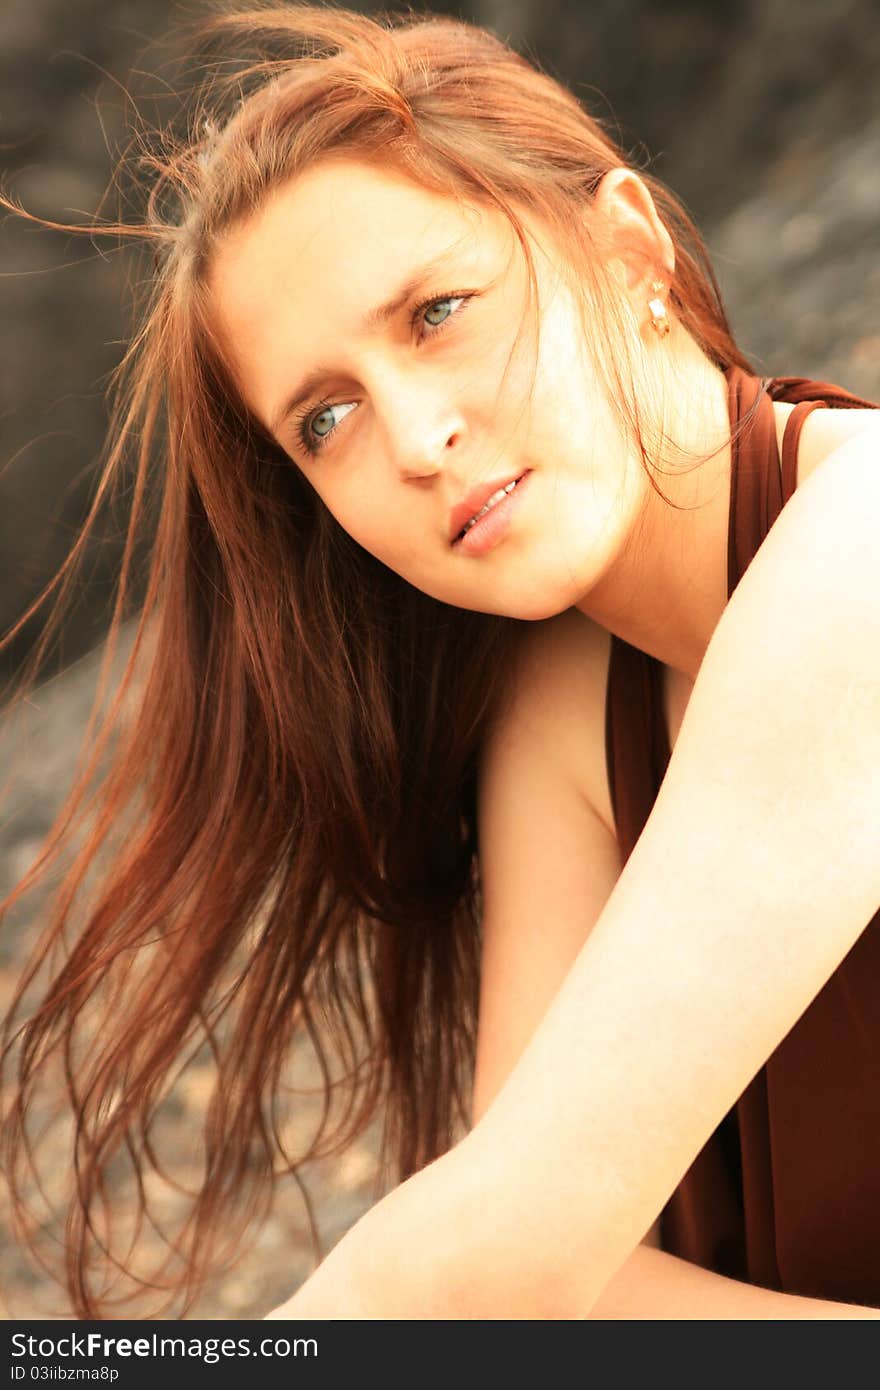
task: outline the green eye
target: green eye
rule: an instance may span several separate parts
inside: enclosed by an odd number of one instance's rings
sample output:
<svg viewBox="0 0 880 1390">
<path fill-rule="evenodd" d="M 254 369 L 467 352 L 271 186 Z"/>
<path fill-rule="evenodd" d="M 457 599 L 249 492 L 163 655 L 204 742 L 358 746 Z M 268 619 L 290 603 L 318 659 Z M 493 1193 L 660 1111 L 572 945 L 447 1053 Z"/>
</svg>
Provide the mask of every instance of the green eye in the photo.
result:
<svg viewBox="0 0 880 1390">
<path fill-rule="evenodd" d="M 449 307 L 454 300 L 448 298 L 436 301 L 429 306 L 425 312 L 425 319 L 433 326 L 437 326 L 449 316 L 450 311 Z M 439 319 L 430 317 L 437 312 L 440 309 Z"/>
<path fill-rule="evenodd" d="M 314 417 L 311 423 L 311 430 L 320 438 L 324 437 L 331 432 L 334 426 L 334 422 L 332 414 L 334 407 L 327 407 Z"/>
<path fill-rule="evenodd" d="M 355 409 L 355 402 L 351 400 L 343 400 L 334 406 L 323 406 L 311 419 L 306 431 L 307 437 L 302 440 L 309 447 L 309 441 L 323 441 L 334 432 L 336 425 Z"/>
</svg>

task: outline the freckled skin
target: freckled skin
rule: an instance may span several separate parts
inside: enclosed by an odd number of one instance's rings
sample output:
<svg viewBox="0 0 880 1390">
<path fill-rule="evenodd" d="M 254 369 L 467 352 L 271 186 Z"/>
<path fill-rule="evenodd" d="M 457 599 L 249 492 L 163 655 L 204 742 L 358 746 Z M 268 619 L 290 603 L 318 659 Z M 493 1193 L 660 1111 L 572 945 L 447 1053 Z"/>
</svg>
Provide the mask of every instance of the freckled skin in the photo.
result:
<svg viewBox="0 0 880 1390">
<path fill-rule="evenodd" d="M 267 425 L 303 376 L 318 362 L 338 369 L 314 399 L 342 407 L 320 418 L 320 431 L 337 422 L 319 456 L 307 457 L 291 423 L 278 437 L 340 523 L 365 548 L 417 587 L 449 604 L 532 619 L 548 616 L 575 604 L 610 566 L 642 507 L 647 483 L 638 462 L 628 454 L 581 343 L 581 325 L 569 292 L 559 278 L 546 234 L 535 248 L 541 328 L 533 380 L 534 336 L 526 310 L 527 274 L 521 251 L 505 218 L 495 212 L 438 196 L 389 171 L 332 160 L 276 191 L 259 213 L 227 238 L 213 267 L 212 284 L 218 319 L 244 398 Z M 534 472 L 507 536 L 487 555 L 471 558 L 448 545 L 451 507 L 482 480 L 504 482 L 528 468 Z M 475 294 L 444 321 L 439 306 L 414 328 L 407 308 L 375 334 L 357 332 L 362 314 L 392 296 L 414 268 L 456 244 L 453 266 L 421 295 Z"/>
</svg>

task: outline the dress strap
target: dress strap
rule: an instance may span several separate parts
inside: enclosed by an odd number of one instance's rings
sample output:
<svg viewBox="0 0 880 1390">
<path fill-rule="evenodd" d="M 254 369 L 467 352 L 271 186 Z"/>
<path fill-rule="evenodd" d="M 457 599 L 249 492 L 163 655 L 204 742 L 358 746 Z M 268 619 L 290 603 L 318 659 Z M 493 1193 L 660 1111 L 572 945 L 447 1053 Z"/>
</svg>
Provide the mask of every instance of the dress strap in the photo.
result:
<svg viewBox="0 0 880 1390">
<path fill-rule="evenodd" d="M 796 404 L 820 398 L 822 403 L 829 406 L 847 408 L 876 408 L 877 403 L 858 396 L 832 383 L 808 378 L 794 377 L 763 378 L 761 383 L 772 399 Z"/>
<path fill-rule="evenodd" d="M 727 370 L 729 420 L 731 429 L 727 577 L 728 597 L 731 596 L 781 508 L 781 481 L 775 419 L 768 383 L 732 365 Z"/>
<path fill-rule="evenodd" d="M 805 420 L 814 410 L 828 407 L 825 400 L 800 401 L 790 413 L 783 432 L 781 466 L 783 503 L 787 502 L 796 490 L 797 480 L 797 458 L 800 435 Z"/>
<path fill-rule="evenodd" d="M 860 397 L 832 383 L 797 377 L 766 378 L 763 383 L 771 399 L 792 403 L 795 407 L 789 415 L 783 437 L 781 465 L 783 504 L 788 501 L 796 489 L 797 475 L 797 453 L 801 430 L 807 417 L 814 409 L 827 407 L 842 408 L 876 408 L 876 403 Z"/>
<path fill-rule="evenodd" d="M 760 378 L 732 364 L 726 370 L 731 441 L 727 566 L 728 593 L 730 597 L 785 504 L 795 490 L 797 450 L 801 427 L 811 411 L 822 406 L 865 407 L 873 405 L 833 384 L 805 378 Z M 640 836 L 654 802 L 670 758 L 660 662 L 612 634 L 606 694 L 605 719 L 606 766 L 617 837 L 624 863 Z M 783 436 L 781 459 L 773 403 L 776 399 L 793 404 Z"/>
</svg>

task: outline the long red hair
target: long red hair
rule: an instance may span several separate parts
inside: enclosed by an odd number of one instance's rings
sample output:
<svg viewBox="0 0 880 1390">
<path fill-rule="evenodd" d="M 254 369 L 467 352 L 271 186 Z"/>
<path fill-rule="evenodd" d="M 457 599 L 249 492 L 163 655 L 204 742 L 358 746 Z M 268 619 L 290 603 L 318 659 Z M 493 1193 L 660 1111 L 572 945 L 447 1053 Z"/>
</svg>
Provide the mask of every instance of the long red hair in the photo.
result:
<svg viewBox="0 0 880 1390">
<path fill-rule="evenodd" d="M 152 149 L 153 187 L 143 223 L 99 229 L 144 239 L 153 254 L 147 303 L 119 373 L 109 445 L 93 509 L 62 571 L 11 634 L 54 595 L 56 624 L 101 507 L 133 462 L 131 521 L 108 647 L 111 653 L 126 615 L 133 557 L 145 529 L 151 534 L 148 582 L 130 657 L 111 703 L 93 719 L 79 776 L 36 865 L 1 906 L 5 914 L 30 889 L 61 871 L 46 924 L 6 1022 L 4 1062 L 12 1081 L 2 1146 L 23 1239 L 34 1240 L 27 1188 L 38 1168 L 28 1126 L 58 1065 L 71 1127 L 73 1191 L 61 1240 L 71 1306 L 80 1317 L 105 1316 L 134 1295 L 115 1291 L 109 1274 L 130 1272 L 128 1253 L 114 1247 L 109 1177 L 121 1157 L 136 1175 L 140 1218 L 150 1219 L 144 1173 L 162 1165 L 150 1132 L 186 1057 L 208 1046 L 217 1076 L 202 1132 L 202 1182 L 170 1244 L 167 1264 L 133 1281 L 164 1296 L 150 1313 L 186 1312 L 207 1273 L 233 1260 L 248 1224 L 266 1212 L 275 1180 L 315 1154 L 338 1151 L 384 1109 L 380 1186 L 414 1171 L 448 1147 L 467 1124 L 478 998 L 479 902 L 475 791 L 480 742 L 509 685 L 520 625 L 514 620 L 450 608 L 410 588 L 346 535 L 238 397 L 211 334 L 205 278 L 216 243 L 276 186 L 333 150 L 397 165 L 425 185 L 487 203 L 507 215 L 529 257 L 518 209 L 529 208 L 550 230 L 582 281 L 588 278 L 582 215 L 605 171 L 626 163 L 623 153 L 572 95 L 487 32 L 453 19 L 405 14 L 374 19 L 343 10 L 284 4 L 220 16 L 209 27 L 251 51 L 193 103 L 189 138 Z M 643 173 L 676 247 L 671 302 L 678 317 L 717 365 L 746 364 L 732 339 L 703 244 L 683 209 L 660 183 Z M 306 1153 L 286 1153 L 278 1107 L 292 1042 L 308 1033 L 327 1082 L 325 1121 Z M 606 335 L 617 399 L 640 439 L 644 421 L 623 378 L 611 314 Z M 349 1104 L 331 1124 L 330 1076 L 334 1056 L 349 1084 Z M 20 1023 L 33 988 L 40 999 Z M 47 636 L 25 676 L 33 679 Z"/>
</svg>

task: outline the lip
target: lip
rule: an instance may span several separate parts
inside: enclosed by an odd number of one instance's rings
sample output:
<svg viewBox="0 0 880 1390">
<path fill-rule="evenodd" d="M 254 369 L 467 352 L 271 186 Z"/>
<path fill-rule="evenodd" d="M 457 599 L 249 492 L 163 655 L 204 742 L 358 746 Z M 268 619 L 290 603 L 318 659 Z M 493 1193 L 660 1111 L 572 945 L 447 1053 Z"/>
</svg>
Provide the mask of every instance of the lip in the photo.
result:
<svg viewBox="0 0 880 1390">
<path fill-rule="evenodd" d="M 489 509 L 461 538 L 454 541 L 452 547 L 454 551 L 471 559 L 475 559 L 485 556 L 503 541 L 510 531 L 516 516 L 523 505 L 523 498 L 528 495 L 532 470 L 527 470 L 517 477 L 517 486 Z"/>
<path fill-rule="evenodd" d="M 482 508 L 492 495 L 512 482 L 524 478 L 529 470 L 482 484 L 471 491 L 450 511 L 449 538 L 450 544 L 454 544 L 466 523 Z"/>
</svg>

